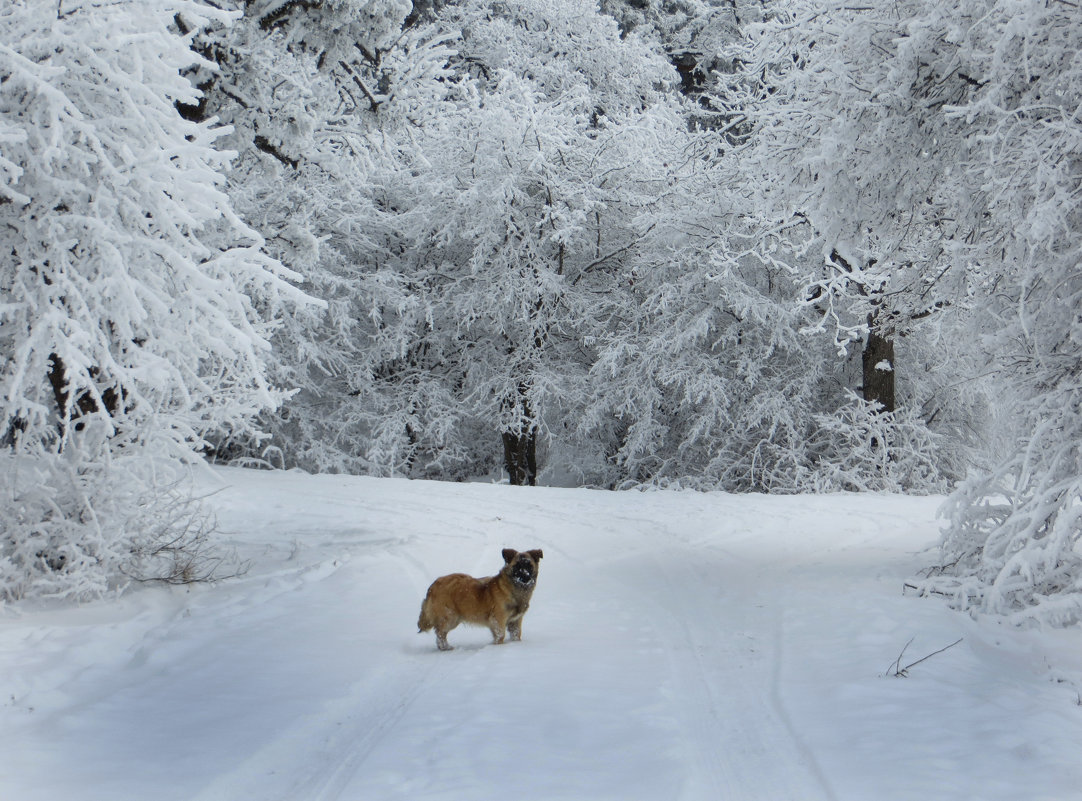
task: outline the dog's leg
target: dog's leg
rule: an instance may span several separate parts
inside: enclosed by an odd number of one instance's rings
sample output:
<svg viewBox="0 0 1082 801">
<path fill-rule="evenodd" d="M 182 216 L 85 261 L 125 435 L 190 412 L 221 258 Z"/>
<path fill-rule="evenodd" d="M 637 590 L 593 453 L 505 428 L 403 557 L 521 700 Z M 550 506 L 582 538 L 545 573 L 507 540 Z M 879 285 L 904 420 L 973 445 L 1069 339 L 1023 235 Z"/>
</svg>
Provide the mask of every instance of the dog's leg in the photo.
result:
<svg viewBox="0 0 1082 801">
<path fill-rule="evenodd" d="M 453 647 L 447 642 L 447 632 L 437 627 L 436 634 L 436 639 L 438 650 L 445 651 L 453 650 Z"/>
<path fill-rule="evenodd" d="M 507 628 L 511 641 L 521 641 L 521 634 L 522 618 L 520 617 L 508 622 Z"/>
<path fill-rule="evenodd" d="M 505 634 L 506 630 L 504 622 L 494 617 L 489 620 L 489 627 L 492 634 L 495 644 L 502 644 L 505 639 Z"/>
</svg>

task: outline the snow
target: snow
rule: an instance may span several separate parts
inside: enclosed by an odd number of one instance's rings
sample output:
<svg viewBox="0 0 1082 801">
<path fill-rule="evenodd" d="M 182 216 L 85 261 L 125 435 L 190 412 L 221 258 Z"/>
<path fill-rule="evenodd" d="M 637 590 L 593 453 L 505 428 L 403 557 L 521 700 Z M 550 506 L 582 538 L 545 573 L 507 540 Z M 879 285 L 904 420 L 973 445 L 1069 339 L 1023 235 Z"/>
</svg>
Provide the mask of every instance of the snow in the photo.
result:
<svg viewBox="0 0 1082 801">
<path fill-rule="evenodd" d="M 0 798 L 26 801 L 281 799 L 639 799 L 1082 800 L 1082 631 L 1020 630 L 953 612 L 940 602 L 903 595 L 902 584 L 933 557 L 938 499 L 885 495 L 771 496 L 526 488 L 220 469 L 200 478 L 219 517 L 222 539 L 250 564 L 242 578 L 191 588 L 139 587 L 121 597 L 77 607 L 11 606 L 0 609 Z M 456 650 L 442 654 L 414 622 L 429 581 L 448 572 L 494 573 L 504 547 L 545 549 L 537 587 L 520 642 L 494 646 L 486 629 L 458 628 L 448 638 Z M 890 668 L 911 637 L 902 666 L 962 638 L 962 642 L 895 678 Z"/>
</svg>

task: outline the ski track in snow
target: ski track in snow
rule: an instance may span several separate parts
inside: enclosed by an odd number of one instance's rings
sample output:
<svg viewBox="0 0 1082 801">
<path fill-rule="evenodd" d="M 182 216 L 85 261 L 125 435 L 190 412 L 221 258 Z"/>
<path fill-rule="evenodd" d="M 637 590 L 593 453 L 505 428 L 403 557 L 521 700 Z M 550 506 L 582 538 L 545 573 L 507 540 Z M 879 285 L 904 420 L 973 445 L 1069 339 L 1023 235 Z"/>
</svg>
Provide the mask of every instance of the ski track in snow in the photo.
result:
<svg viewBox="0 0 1082 801">
<path fill-rule="evenodd" d="M 1075 756 L 1082 739 L 1082 710 L 1070 701 L 1082 661 L 1065 656 L 1078 644 L 1077 631 L 1033 637 L 973 622 L 932 601 L 901 598 L 900 585 L 923 561 L 914 554 L 935 539 L 934 499 L 843 496 L 807 498 L 544 490 L 222 470 L 213 475 L 225 488 L 212 497 L 226 539 L 253 565 L 246 576 L 210 587 L 141 589 L 118 601 L 0 616 L 1 724 L 11 735 L 0 764 L 0 801 L 169 801 L 431 801 L 449 799 L 748 801 L 794 801 L 1082 799 L 1082 771 Z M 455 651 L 438 653 L 432 633 L 415 634 L 416 615 L 429 581 L 450 571 L 492 575 L 504 546 L 546 551 L 522 642 L 493 647 L 487 630 L 460 627 L 449 635 Z M 968 642 L 904 681 L 880 675 L 910 635 L 939 646 L 962 632 Z M 907 714 L 908 708 L 951 711 L 938 721 Z M 1049 726 L 1066 742 L 1041 741 Z M 32 670 L 12 671 L 22 659 Z"/>
<path fill-rule="evenodd" d="M 701 554 L 679 553 L 653 560 L 665 586 L 702 588 L 721 583 L 719 606 L 726 605 L 725 628 L 705 636 L 699 625 L 703 611 L 696 597 L 681 592 L 668 597 L 674 600 L 660 635 L 665 640 L 667 653 L 691 655 L 671 660 L 681 697 L 701 699 L 707 703 L 690 705 L 683 713 L 690 718 L 691 745 L 696 755 L 694 776 L 699 776 L 702 786 L 691 788 L 694 798 L 744 798 L 753 787 L 756 794 L 769 798 L 828 799 L 832 797 L 816 765 L 786 722 L 776 694 L 777 668 L 782 659 L 780 618 L 753 588 L 760 577 L 753 572 L 744 578 L 737 573 L 750 567 L 742 562 L 726 570 L 715 560 L 701 561 Z"/>
</svg>

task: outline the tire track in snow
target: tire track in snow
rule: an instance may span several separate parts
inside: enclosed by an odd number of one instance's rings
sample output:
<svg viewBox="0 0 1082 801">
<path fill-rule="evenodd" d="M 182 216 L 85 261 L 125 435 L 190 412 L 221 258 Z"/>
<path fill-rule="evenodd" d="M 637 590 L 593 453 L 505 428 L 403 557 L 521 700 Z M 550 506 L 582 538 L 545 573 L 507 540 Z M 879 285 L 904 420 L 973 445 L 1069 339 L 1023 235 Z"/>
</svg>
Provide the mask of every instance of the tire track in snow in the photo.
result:
<svg viewBox="0 0 1082 801">
<path fill-rule="evenodd" d="M 304 799 L 311 801 L 335 801 L 342 796 L 382 738 L 402 720 L 425 691 L 432 685 L 438 663 L 429 659 L 414 658 L 397 666 L 391 681 L 374 683 L 381 697 L 392 699 L 372 707 L 368 705 L 371 693 L 350 700 L 351 725 L 336 739 L 342 743 L 313 778 L 300 780 L 283 800 Z M 405 547 L 396 547 L 388 551 L 411 578 L 415 586 L 425 586 L 426 572 L 422 563 Z M 402 667 L 411 668 L 403 672 Z"/>
<path fill-rule="evenodd" d="M 333 801 L 341 796 L 378 742 L 404 718 L 431 683 L 435 662 L 423 658 L 408 646 L 397 652 L 389 651 L 390 658 L 376 671 L 362 669 L 339 697 L 330 697 L 280 730 L 227 772 L 218 775 L 191 801 L 233 801 L 240 798 L 257 798 L 261 801 Z M 333 570 L 326 570 L 324 562 L 296 569 L 287 588 L 276 586 L 286 580 L 276 576 L 274 592 L 261 600 L 277 607 L 291 603 L 317 610 L 327 605 L 342 606 L 349 596 L 340 594 L 342 586 L 363 585 L 367 574 L 397 572 L 404 591 L 422 582 L 425 568 L 411 555 L 408 541 L 382 542 L 379 554 L 359 548 L 345 564 L 335 562 Z M 340 659 L 348 659 L 349 651 L 365 645 L 344 641 Z M 237 610 L 229 608 L 214 611 L 229 618 L 237 614 Z M 323 587 L 324 581 L 333 576 L 343 580 Z M 320 621 L 316 626 L 326 628 L 329 621 Z"/>
<path fill-rule="evenodd" d="M 372 712 L 364 700 L 351 701 L 353 721 L 346 731 L 340 732 L 338 739 L 341 744 L 324 762 L 319 771 L 294 783 L 294 788 L 283 799 L 306 799 L 310 801 L 336 801 L 341 798 L 382 738 L 402 720 L 431 683 L 435 665 L 433 664 L 416 673 L 396 671 L 396 681 L 380 684 L 380 694 L 392 698 Z"/>
<path fill-rule="evenodd" d="M 456 543 L 441 534 L 422 562 L 407 545 L 393 548 L 394 568 L 406 571 L 420 591 L 445 566 L 482 576 L 495 572 L 500 547 L 543 547 L 560 571 L 560 598 L 600 581 L 595 590 L 614 595 L 631 628 L 651 632 L 660 665 L 668 665 L 673 716 L 679 727 L 679 746 L 688 768 L 679 799 L 772 798 L 814 801 L 833 797 L 820 771 L 783 710 L 779 690 L 783 637 L 777 599 L 764 596 L 784 578 L 780 567 L 743 559 L 732 551 L 704 542 L 692 544 L 681 530 L 660 523 L 658 537 L 628 536 L 621 529 L 635 530 L 635 517 L 600 521 L 618 545 L 622 563 L 635 566 L 627 575 L 599 563 L 596 543 L 583 555 L 566 534 L 556 532 L 564 519 L 546 507 L 532 506 L 473 522 L 465 562 L 458 561 Z M 361 695 L 342 705 L 349 722 L 296 780 L 289 798 L 334 801 L 373 781 L 371 753 L 401 725 L 411 726 L 418 715 L 418 701 L 426 696 L 452 663 L 430 660 L 424 667 L 411 661 L 399 665 L 399 672 L 376 680 L 381 701 Z M 461 672 L 463 658 L 472 660 L 486 653 L 487 646 L 475 651 L 460 649 L 455 670 Z M 563 622 L 563 612 L 548 624 Z"/>
<path fill-rule="evenodd" d="M 794 725 L 781 699 L 781 672 L 784 661 L 784 631 L 779 610 L 773 610 L 774 624 L 774 658 L 772 659 L 770 701 L 775 711 L 802 757 L 804 763 L 813 773 L 819 785 L 825 792 L 828 801 L 836 801 L 836 795 L 822 768 L 804 739 Z"/>
<path fill-rule="evenodd" d="M 535 529 L 545 530 L 552 511 L 538 507 L 537 519 L 520 527 L 538 543 L 580 570 L 589 571 L 591 582 L 603 584 L 620 598 L 632 616 L 644 621 L 666 653 L 674 689 L 674 706 L 678 711 L 694 767 L 680 797 L 690 799 L 784 798 L 793 801 L 830 801 L 835 796 L 816 761 L 792 724 L 780 700 L 780 670 L 783 657 L 783 633 L 777 599 L 763 598 L 760 586 L 775 586 L 788 571 L 778 567 L 779 575 L 725 547 L 707 541 L 695 542 L 661 522 L 662 537 L 620 543 L 620 568 L 613 570 L 591 558 L 583 559 L 549 534 L 535 535 Z M 641 525 L 641 521 L 626 516 L 621 522 Z M 616 532 L 620 520 L 608 520 Z"/>
<path fill-rule="evenodd" d="M 447 668 L 446 663 L 436 661 L 434 653 L 412 658 L 399 664 L 392 673 L 393 680 L 372 682 L 380 698 L 386 699 L 373 706 L 369 705 L 371 693 L 351 699 L 348 704 L 353 721 L 338 739 L 342 743 L 324 762 L 319 771 L 294 783 L 294 789 L 281 800 L 304 799 L 311 801 L 336 801 L 342 797 L 382 739 L 398 725 L 426 691 L 435 684 L 438 672 Z M 409 576 L 414 587 L 421 588 L 417 598 L 419 607 L 425 589 L 434 576 L 428 576 L 425 566 L 409 548 L 399 547 L 388 551 Z M 464 658 L 472 660 L 476 655 L 468 653 Z M 463 664 L 461 655 L 457 664 Z"/>
<path fill-rule="evenodd" d="M 286 731 L 237 766 L 227 775 L 219 776 L 197 796 L 192 801 L 234 801 L 241 798 L 257 798 L 263 801 L 334 801 L 341 798 L 380 740 L 402 720 L 431 683 L 432 666 L 398 664 L 389 676 L 377 677 L 370 688 L 334 702 L 319 710 L 307 720 Z"/>
<path fill-rule="evenodd" d="M 762 582 L 769 582 L 762 570 L 740 559 L 734 565 L 732 555 L 697 549 L 675 549 L 670 539 L 666 552 L 656 551 L 647 557 L 648 570 L 660 579 L 651 598 L 658 613 L 645 616 L 671 656 L 670 661 L 677 696 L 674 700 L 688 733 L 687 742 L 695 768 L 681 797 L 690 799 L 721 798 L 783 798 L 798 801 L 829 801 L 835 797 L 816 762 L 793 728 L 780 703 L 778 688 L 782 637 L 780 617 L 756 588 Z M 647 586 L 649 574 L 635 583 L 635 587 Z"/>
<path fill-rule="evenodd" d="M 408 643 L 383 670 L 361 677 L 346 696 L 323 705 L 291 731 L 285 732 L 203 793 L 194 801 L 233 801 L 238 798 L 258 798 L 262 801 L 332 801 L 357 798 L 356 787 L 374 752 L 402 723 L 419 717 L 417 707 L 451 671 L 461 672 L 485 650 L 468 644 L 456 650 L 452 661 L 437 653 L 433 644 L 426 636 L 423 651 Z M 415 556 L 407 542 L 398 543 L 386 549 L 368 568 L 374 570 L 396 569 L 404 574 L 405 582 L 417 589 L 418 606 L 430 579 L 428 566 Z"/>
</svg>

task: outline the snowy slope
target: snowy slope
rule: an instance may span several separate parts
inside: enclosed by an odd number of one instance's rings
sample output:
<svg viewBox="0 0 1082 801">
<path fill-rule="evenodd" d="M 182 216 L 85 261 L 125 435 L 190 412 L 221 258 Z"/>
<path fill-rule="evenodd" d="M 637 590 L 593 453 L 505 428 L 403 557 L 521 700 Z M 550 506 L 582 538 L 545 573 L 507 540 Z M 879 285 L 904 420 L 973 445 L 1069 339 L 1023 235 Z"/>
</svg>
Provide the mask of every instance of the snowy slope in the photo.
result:
<svg viewBox="0 0 1082 801">
<path fill-rule="evenodd" d="M 252 563 L 245 577 L 205 588 L 139 588 L 122 598 L 74 609 L 0 609 L 0 801 L 135 801 L 463 799 L 852 799 L 1082 800 L 1082 631 L 1022 632 L 955 614 L 936 601 L 902 597 L 901 584 L 931 557 L 920 552 L 936 540 L 935 500 L 882 496 L 771 497 L 666 492 L 612 493 L 219 470 L 205 478 L 225 539 Z M 521 642 L 492 647 L 486 630 L 461 628 L 451 633 L 452 653 L 436 652 L 433 635 L 415 633 L 420 600 L 433 577 L 456 570 L 486 576 L 498 569 L 501 547 L 544 548 L 539 581 Z M 885 674 L 910 638 L 903 665 L 962 637 L 963 642 L 897 678 Z"/>
</svg>

